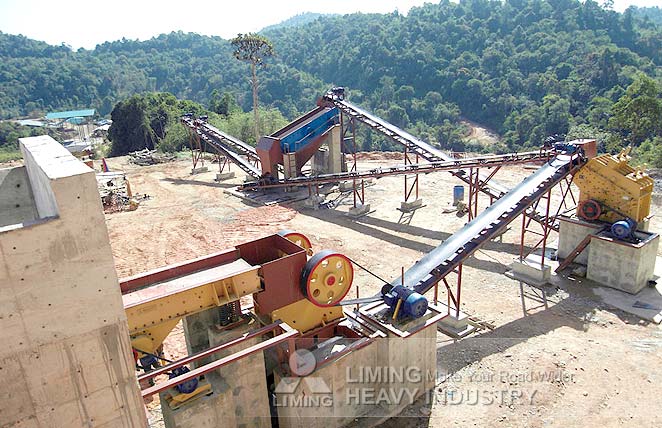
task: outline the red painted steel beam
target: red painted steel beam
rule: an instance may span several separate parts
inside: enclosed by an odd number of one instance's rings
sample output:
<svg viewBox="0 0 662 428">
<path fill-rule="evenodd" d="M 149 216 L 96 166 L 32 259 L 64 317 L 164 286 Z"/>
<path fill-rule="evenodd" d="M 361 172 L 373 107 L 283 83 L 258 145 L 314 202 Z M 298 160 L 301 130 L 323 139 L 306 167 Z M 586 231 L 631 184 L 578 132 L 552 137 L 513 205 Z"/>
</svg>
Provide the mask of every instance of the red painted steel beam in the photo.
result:
<svg viewBox="0 0 662 428">
<path fill-rule="evenodd" d="M 166 373 L 174 369 L 191 363 L 197 361 L 222 350 L 258 336 L 268 333 L 280 327 L 282 328 L 282 321 L 278 320 L 278 321 L 251 332 L 244 336 L 214 347 L 208 349 L 187 357 L 181 359 L 155 370 L 144 374 L 138 377 L 139 382 L 151 379 L 155 377 Z"/>
<path fill-rule="evenodd" d="M 228 263 L 239 259 L 239 251 L 235 248 L 233 248 L 209 255 L 160 268 L 128 277 L 120 279 L 120 288 L 123 295 L 146 286 L 187 274 Z"/>
<path fill-rule="evenodd" d="M 184 374 L 155 385 L 141 391 L 142 398 L 147 397 L 174 387 L 179 384 L 198 377 L 255 353 L 260 352 L 287 341 L 292 338 L 299 335 L 299 332 L 290 328 L 286 323 L 280 325 L 285 331 L 281 334 L 258 344 L 249 347 L 235 353 L 192 370 Z"/>
</svg>

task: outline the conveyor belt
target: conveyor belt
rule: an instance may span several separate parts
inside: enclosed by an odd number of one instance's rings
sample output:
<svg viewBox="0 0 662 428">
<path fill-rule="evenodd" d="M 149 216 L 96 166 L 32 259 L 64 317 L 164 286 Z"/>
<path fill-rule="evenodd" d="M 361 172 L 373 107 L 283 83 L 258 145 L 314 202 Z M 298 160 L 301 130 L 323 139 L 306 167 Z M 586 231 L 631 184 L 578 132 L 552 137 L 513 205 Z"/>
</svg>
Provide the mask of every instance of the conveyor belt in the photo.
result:
<svg viewBox="0 0 662 428">
<path fill-rule="evenodd" d="M 432 288 L 436 282 L 447 275 L 482 245 L 498 235 L 504 228 L 546 192 L 583 163 L 580 158 L 567 155 L 560 155 L 547 163 L 517 186 L 508 192 L 470 222 L 425 256 L 404 273 L 404 285 L 422 294 Z M 390 282 L 393 287 L 402 284 L 402 277 Z"/>
<path fill-rule="evenodd" d="M 455 160 L 451 156 L 395 126 L 349 102 L 327 94 L 323 98 L 324 104 L 335 105 L 339 110 L 406 147 L 409 152 L 417 154 L 429 162 L 448 161 Z M 481 172 L 478 177 L 478 189 L 492 199 L 498 199 L 510 190 L 492 179 L 486 182 L 489 177 Z M 450 172 L 469 185 L 473 185 L 468 173 L 464 170 Z M 527 215 L 537 222 L 543 222 L 544 214 L 530 208 Z M 558 225 L 552 224 L 549 226 L 558 231 Z"/>
<path fill-rule="evenodd" d="M 244 183 L 242 189 L 301 186 L 312 184 L 318 184 L 348 180 L 357 180 L 371 178 L 379 178 L 389 176 L 420 173 L 428 173 L 436 171 L 455 171 L 461 168 L 475 168 L 527 163 L 534 161 L 546 160 L 548 156 L 546 152 L 534 151 L 501 155 L 489 155 L 472 158 L 456 159 L 445 161 L 435 161 L 431 163 L 399 165 L 388 167 L 380 167 L 368 170 L 346 172 L 313 176 L 302 176 L 274 181 L 267 183 L 261 180 Z"/>
<path fill-rule="evenodd" d="M 257 159 L 257 155 L 255 149 L 244 142 L 224 133 L 216 128 L 205 122 L 187 117 L 182 117 L 182 123 L 194 132 L 203 140 L 212 147 L 219 153 L 225 156 L 234 163 L 247 174 L 255 179 L 259 179 L 262 175 L 261 170 L 249 162 L 248 158 L 252 157 Z"/>
<path fill-rule="evenodd" d="M 199 128 L 212 137 L 233 149 L 237 153 L 247 156 L 257 157 L 256 149 L 248 144 L 230 135 L 223 132 L 206 122 L 199 123 Z"/>
</svg>

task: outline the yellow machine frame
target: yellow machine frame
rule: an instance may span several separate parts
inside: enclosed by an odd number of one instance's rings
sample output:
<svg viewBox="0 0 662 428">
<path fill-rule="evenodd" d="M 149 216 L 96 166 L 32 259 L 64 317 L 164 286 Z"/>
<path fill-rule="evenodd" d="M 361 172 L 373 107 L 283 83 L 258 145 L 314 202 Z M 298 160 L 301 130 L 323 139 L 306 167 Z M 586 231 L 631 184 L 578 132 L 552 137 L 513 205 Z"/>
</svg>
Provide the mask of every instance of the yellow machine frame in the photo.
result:
<svg viewBox="0 0 662 428">
<path fill-rule="evenodd" d="M 173 290 L 166 289 L 162 295 L 141 301 L 137 303 L 125 305 L 133 349 L 154 354 L 167 336 L 183 317 L 215 307 L 221 306 L 238 300 L 242 297 L 260 291 L 261 287 L 258 272 L 259 267 L 251 267 L 232 274 L 226 278 L 187 288 L 175 285 Z"/>
<path fill-rule="evenodd" d="M 589 160 L 574 178 L 574 182 L 580 189 L 580 201 L 591 199 L 595 200 L 614 210 L 604 210 L 599 220 L 611 222 L 621 220 L 624 214 L 638 222 L 645 220 L 650 215 L 650 207 L 653 188 L 653 181 L 640 167 L 634 168 L 629 165 L 631 147 L 627 147 L 617 155 L 604 154 Z"/>
</svg>

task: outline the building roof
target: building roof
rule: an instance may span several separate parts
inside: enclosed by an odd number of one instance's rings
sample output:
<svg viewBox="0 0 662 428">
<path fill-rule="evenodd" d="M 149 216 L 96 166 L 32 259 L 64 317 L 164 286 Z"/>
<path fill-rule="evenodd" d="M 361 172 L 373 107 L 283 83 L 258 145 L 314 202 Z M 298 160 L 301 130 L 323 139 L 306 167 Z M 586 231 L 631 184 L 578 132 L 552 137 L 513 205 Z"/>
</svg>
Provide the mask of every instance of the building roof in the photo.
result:
<svg viewBox="0 0 662 428">
<path fill-rule="evenodd" d="M 66 119 L 76 117 L 87 117 L 95 115 L 95 109 L 85 109 L 83 110 L 66 111 L 58 112 L 51 112 L 46 115 L 46 119 Z"/>
<path fill-rule="evenodd" d="M 44 123 L 38 120 L 32 119 L 26 119 L 24 120 L 17 120 L 17 123 L 22 126 L 42 127 L 44 126 Z"/>
</svg>

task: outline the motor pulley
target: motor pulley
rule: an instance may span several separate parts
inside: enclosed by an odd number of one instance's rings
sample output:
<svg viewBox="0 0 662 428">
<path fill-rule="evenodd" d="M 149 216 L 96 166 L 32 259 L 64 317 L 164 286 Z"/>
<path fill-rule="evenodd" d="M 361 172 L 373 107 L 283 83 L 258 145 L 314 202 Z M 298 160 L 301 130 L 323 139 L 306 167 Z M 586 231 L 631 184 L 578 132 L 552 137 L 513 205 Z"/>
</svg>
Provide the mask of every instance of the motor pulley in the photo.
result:
<svg viewBox="0 0 662 428">
<path fill-rule="evenodd" d="M 637 223 L 631 218 L 623 219 L 612 224 L 610 228 L 612 235 L 618 239 L 625 240 L 634 237 L 634 233 L 637 227 Z"/>
<path fill-rule="evenodd" d="M 174 387 L 182 394 L 189 394 L 193 392 L 197 389 L 199 383 L 198 378 L 193 378 L 178 384 Z M 172 379 L 181 375 L 187 374 L 190 370 L 187 366 L 182 366 L 174 369 L 169 373 L 169 379 Z"/>
</svg>

